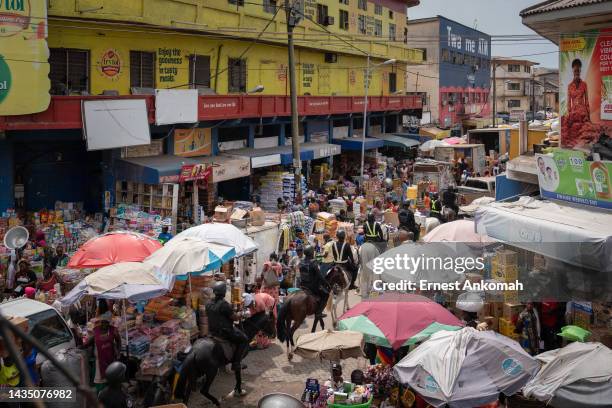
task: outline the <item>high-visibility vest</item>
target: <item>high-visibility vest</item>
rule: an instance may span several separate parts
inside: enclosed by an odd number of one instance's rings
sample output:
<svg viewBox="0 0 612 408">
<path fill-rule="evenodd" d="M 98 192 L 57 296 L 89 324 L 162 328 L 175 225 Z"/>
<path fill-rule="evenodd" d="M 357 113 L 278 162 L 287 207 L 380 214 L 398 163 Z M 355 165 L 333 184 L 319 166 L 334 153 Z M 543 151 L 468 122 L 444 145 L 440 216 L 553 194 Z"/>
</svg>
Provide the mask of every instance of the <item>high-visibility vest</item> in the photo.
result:
<svg viewBox="0 0 612 408">
<path fill-rule="evenodd" d="M 431 213 L 439 213 L 441 212 L 441 208 L 440 201 L 438 200 L 433 200 L 431 204 Z"/>
<path fill-rule="evenodd" d="M 343 252 L 344 254 L 344 249 L 346 245 L 346 242 L 343 242 L 342 247 L 338 253 L 337 245 L 337 242 L 333 244 L 332 251 L 333 256 L 334 260 L 334 263 L 339 264 L 343 264 L 349 261 L 348 260 L 343 260 L 341 259 Z"/>
<path fill-rule="evenodd" d="M 366 237 L 373 238 L 378 238 L 378 234 L 376 232 L 376 227 L 378 223 L 376 222 L 375 222 L 373 227 L 370 226 L 369 222 L 366 222 L 365 225 L 366 233 Z"/>
</svg>

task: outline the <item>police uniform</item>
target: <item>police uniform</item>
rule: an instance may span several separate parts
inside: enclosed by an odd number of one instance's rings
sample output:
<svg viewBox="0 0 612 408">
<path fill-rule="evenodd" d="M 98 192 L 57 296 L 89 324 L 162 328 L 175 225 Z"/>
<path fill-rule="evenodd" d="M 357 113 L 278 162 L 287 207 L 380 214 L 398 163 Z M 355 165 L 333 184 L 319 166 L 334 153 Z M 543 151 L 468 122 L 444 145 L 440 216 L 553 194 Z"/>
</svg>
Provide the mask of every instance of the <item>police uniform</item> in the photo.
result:
<svg viewBox="0 0 612 408">
<path fill-rule="evenodd" d="M 208 319 L 209 329 L 212 334 L 227 340 L 236 346 L 233 362 L 235 367 L 240 361 L 248 344 L 249 340 L 243 332 L 233 326 L 233 317 L 234 313 L 230 304 L 223 298 L 217 298 L 206 304 L 206 311 Z"/>
</svg>

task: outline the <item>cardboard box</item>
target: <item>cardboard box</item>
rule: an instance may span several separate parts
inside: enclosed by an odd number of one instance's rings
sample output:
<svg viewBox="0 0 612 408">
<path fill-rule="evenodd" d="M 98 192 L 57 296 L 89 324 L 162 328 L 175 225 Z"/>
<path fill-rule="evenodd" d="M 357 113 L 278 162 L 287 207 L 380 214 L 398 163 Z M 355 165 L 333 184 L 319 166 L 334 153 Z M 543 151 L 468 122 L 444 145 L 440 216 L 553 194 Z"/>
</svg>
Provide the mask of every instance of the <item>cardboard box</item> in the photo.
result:
<svg viewBox="0 0 612 408">
<path fill-rule="evenodd" d="M 511 320 L 504 318 L 499 318 L 498 321 L 499 333 L 505 336 L 510 337 L 516 336 L 516 333 L 514 333 L 515 327 Z"/>
<path fill-rule="evenodd" d="M 496 251 L 496 257 L 498 265 L 517 265 L 518 263 L 518 253 L 507 249 L 502 249 L 504 250 L 500 250 Z"/>
<path fill-rule="evenodd" d="M 249 212 L 250 221 L 251 225 L 256 226 L 263 226 L 265 223 L 265 215 L 264 211 L 260 208 L 259 207 L 255 207 L 252 211 Z"/>
<path fill-rule="evenodd" d="M 492 278 L 497 281 L 502 282 L 515 282 L 518 278 L 518 269 L 517 265 L 509 265 L 501 264 L 494 262 L 492 264 Z"/>
<path fill-rule="evenodd" d="M 232 213 L 230 208 L 223 206 L 217 206 L 216 208 L 215 206 L 214 220 L 218 222 L 228 222 Z"/>
<path fill-rule="evenodd" d="M 242 220 L 248 213 L 247 211 L 239 208 L 237 208 L 233 210 L 233 211 L 230 218 L 232 220 Z"/>
<path fill-rule="evenodd" d="M 16 326 L 23 331 L 27 333 L 28 331 L 28 319 L 23 317 L 9 317 L 8 319 L 10 323 Z M 11 330 L 9 336 L 11 341 L 16 347 L 18 351 L 22 351 L 22 343 L 20 338 L 14 336 Z M 4 342 L 4 339 L 0 337 L 0 357 L 5 357 L 9 355 L 8 350 Z"/>
<path fill-rule="evenodd" d="M 491 313 L 494 317 L 498 318 L 503 316 L 503 303 L 499 302 L 492 302 L 491 305 L 492 313 Z"/>
<path fill-rule="evenodd" d="M 508 320 L 512 322 L 516 321 L 516 319 L 518 319 L 519 314 L 523 311 L 524 307 L 524 304 L 507 302 L 503 304 L 503 317 Z"/>
</svg>

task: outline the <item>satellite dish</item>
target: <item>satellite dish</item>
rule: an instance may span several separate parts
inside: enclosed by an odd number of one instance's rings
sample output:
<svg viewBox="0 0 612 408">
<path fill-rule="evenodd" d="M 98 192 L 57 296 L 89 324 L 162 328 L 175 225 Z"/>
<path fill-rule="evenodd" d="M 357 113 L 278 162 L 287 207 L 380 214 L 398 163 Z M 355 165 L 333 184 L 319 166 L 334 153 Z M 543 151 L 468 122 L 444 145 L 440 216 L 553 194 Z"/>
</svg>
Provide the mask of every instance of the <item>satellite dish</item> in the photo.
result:
<svg viewBox="0 0 612 408">
<path fill-rule="evenodd" d="M 11 228 L 5 235 L 4 238 L 4 246 L 9 249 L 13 250 L 21 248 L 27 244 L 29 237 L 29 233 L 27 229 L 21 226 Z"/>
</svg>

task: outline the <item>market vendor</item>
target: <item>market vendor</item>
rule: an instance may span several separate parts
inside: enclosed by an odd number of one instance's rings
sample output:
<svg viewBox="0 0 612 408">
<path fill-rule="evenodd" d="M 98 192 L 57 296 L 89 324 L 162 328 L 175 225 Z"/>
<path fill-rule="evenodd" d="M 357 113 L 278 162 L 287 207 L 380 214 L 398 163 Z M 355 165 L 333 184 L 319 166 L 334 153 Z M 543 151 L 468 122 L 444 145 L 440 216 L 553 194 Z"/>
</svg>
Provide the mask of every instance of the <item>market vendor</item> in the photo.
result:
<svg viewBox="0 0 612 408">
<path fill-rule="evenodd" d="M 48 264 L 52 271 L 59 267 L 65 267 L 69 261 L 69 257 L 65 254 L 63 245 L 58 244 L 55 249 L 55 255 L 49 258 Z"/>
<path fill-rule="evenodd" d="M 110 322 L 111 316 L 110 312 L 106 312 L 98 318 L 98 324 L 94 325 L 93 336 L 89 338 L 87 342 L 83 344 L 82 348 L 94 347 L 95 359 L 96 363 L 95 368 L 95 376 L 94 381 L 97 391 L 103 389 L 106 382 L 105 376 L 107 367 L 113 362 L 118 360 L 121 347 L 121 340 L 117 330 Z"/>
<path fill-rule="evenodd" d="M 31 270 L 30 265 L 28 261 L 23 259 L 18 262 L 18 270 L 15 277 L 15 282 L 16 286 L 14 290 L 15 294 L 19 296 L 23 295 L 26 287 L 30 287 L 34 288 L 36 286 L 37 278 L 36 274 Z"/>
<path fill-rule="evenodd" d="M 333 389 L 334 392 L 344 392 L 344 380 L 342 376 L 343 373 L 341 365 L 338 363 L 333 363 L 332 368 L 332 374 L 331 378 L 326 381 L 324 385 L 329 389 Z"/>
<path fill-rule="evenodd" d="M 244 306 L 249 312 L 252 316 L 253 315 L 264 312 L 268 313 L 272 312 L 276 319 L 276 300 L 271 296 L 266 293 L 260 293 L 262 292 L 254 294 L 246 293 L 242 295 Z"/>
</svg>

